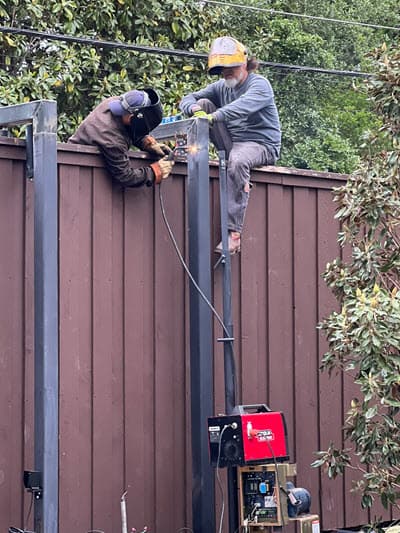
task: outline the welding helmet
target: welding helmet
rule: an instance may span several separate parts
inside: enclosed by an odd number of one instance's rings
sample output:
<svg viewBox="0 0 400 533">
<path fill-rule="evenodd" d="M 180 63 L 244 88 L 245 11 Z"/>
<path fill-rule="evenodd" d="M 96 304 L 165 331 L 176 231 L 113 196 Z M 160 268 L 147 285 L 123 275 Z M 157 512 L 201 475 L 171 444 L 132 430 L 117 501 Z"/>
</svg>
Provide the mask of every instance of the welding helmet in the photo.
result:
<svg viewBox="0 0 400 533">
<path fill-rule="evenodd" d="M 121 116 L 134 113 L 135 110 L 141 107 L 145 107 L 151 104 L 150 98 L 146 91 L 134 89 L 127 92 L 123 94 L 117 98 L 110 100 L 108 105 L 110 110 L 114 116 Z"/>
<path fill-rule="evenodd" d="M 226 36 L 217 38 L 212 42 L 208 58 L 208 72 L 212 75 L 219 75 L 223 68 L 240 66 L 247 64 L 247 59 L 248 53 L 246 48 L 242 43 L 231 37 Z"/>
<path fill-rule="evenodd" d="M 150 88 L 146 88 L 144 91 L 148 97 L 148 101 L 146 98 L 147 105 L 136 106 L 130 107 L 129 112 L 132 116 L 130 122 L 130 134 L 133 144 L 141 139 L 148 134 L 162 122 L 163 112 L 159 96 L 156 91 Z"/>
</svg>

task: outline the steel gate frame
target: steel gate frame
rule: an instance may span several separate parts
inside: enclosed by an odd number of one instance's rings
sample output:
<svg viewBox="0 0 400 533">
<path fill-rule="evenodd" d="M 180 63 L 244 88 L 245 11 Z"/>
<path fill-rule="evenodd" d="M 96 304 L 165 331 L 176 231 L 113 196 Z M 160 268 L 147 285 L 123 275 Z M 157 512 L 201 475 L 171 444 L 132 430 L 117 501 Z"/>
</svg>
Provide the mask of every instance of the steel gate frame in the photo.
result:
<svg viewBox="0 0 400 533">
<path fill-rule="evenodd" d="M 58 496 L 59 474 L 58 456 L 59 422 L 58 401 L 59 389 L 58 292 L 58 191 L 57 168 L 57 106 L 55 101 L 41 100 L 22 104 L 0 107 L 0 126 L 6 126 L 28 124 L 27 133 L 27 163 L 26 178 L 33 178 L 34 188 L 34 390 L 34 454 L 35 468 L 41 478 L 41 486 L 34 493 L 34 526 L 36 533 L 58 533 Z"/>
</svg>

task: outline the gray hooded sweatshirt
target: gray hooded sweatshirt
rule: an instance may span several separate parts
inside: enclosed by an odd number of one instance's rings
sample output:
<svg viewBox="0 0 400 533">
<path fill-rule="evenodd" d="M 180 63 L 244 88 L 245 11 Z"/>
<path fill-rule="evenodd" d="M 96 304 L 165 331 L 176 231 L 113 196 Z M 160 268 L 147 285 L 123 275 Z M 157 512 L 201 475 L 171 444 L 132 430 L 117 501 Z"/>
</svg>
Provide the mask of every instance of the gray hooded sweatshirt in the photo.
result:
<svg viewBox="0 0 400 533">
<path fill-rule="evenodd" d="M 225 81 L 221 79 L 200 90 L 187 95 L 181 100 L 179 108 L 188 116 L 192 115 L 191 110 L 192 105 L 202 98 L 208 99 L 215 104 L 217 110 L 214 114 L 216 122 L 223 121 L 230 133 L 233 142 L 240 142 L 253 141 L 272 148 L 275 155 L 279 157 L 281 142 L 281 131 L 278 112 L 275 102 L 273 90 L 269 81 L 261 75 L 250 72 L 245 81 L 233 89 L 226 87 Z"/>
</svg>

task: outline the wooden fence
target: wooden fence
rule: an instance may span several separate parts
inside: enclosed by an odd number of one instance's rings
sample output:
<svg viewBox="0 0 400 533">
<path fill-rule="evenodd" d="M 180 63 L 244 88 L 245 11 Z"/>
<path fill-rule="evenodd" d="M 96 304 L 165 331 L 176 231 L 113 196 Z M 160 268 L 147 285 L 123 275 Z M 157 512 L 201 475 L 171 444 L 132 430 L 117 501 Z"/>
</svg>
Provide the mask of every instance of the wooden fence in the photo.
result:
<svg viewBox="0 0 400 533">
<path fill-rule="evenodd" d="M 59 216 L 60 452 L 59 533 L 84 533 L 93 529 L 114 533 L 121 531 L 119 500 L 127 489 L 129 527 L 149 526 L 152 533 L 173 533 L 191 524 L 191 487 L 188 281 L 171 244 L 161 214 L 158 189 L 144 188 L 124 191 L 110 181 L 94 148 L 59 145 Z M 326 263 L 340 253 L 336 240 L 338 225 L 334 218 L 331 188 L 344 182 L 345 176 L 274 167 L 253 171 L 253 187 L 243 236 L 242 253 L 232 258 L 232 288 L 236 362 L 239 386 L 239 404 L 265 403 L 286 415 L 291 460 L 298 465 L 297 485 L 309 489 L 313 498 L 312 511 L 320 515 L 323 530 L 366 523 L 375 514 L 390 517 L 377 506 L 368 514 L 351 491 L 351 473 L 334 481 L 310 466 L 318 449 L 324 449 L 332 441 L 341 442 L 341 427 L 355 386 L 341 376 L 330 378 L 317 369 L 327 344 L 315 325 L 336 306 L 320 275 Z M 0 348 L 0 532 L 12 525 L 22 527 L 29 511 L 30 496 L 23 491 L 22 470 L 33 469 L 33 184 L 25 178 L 25 150 L 22 142 L 4 138 L 0 143 Z M 187 206 L 185 185 L 186 165 L 180 162 L 161 190 L 169 222 L 184 254 L 187 248 L 186 235 Z M 214 355 L 214 387 L 215 413 L 224 412 L 223 347 L 215 340 Z M 219 211 L 217 167 L 211 164 L 210 177 L 213 246 L 219 239 Z M 222 308 L 222 272 L 213 269 L 213 299 L 217 310 Z M 132 165 L 143 165 L 144 153 L 132 154 Z M 214 339 L 222 335 L 218 323 L 214 322 Z M 32 527 L 32 515 L 25 526 Z"/>
</svg>

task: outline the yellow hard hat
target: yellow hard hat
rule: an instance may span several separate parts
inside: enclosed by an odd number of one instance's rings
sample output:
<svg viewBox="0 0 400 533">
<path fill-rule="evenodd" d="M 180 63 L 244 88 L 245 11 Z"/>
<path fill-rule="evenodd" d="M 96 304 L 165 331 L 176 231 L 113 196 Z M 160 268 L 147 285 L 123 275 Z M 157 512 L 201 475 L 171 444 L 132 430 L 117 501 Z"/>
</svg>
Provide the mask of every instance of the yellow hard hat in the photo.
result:
<svg viewBox="0 0 400 533">
<path fill-rule="evenodd" d="M 247 62 L 247 57 L 248 53 L 244 45 L 232 37 L 225 36 L 217 38 L 212 42 L 208 58 L 208 72 L 212 75 L 220 74 L 223 67 L 234 67 L 246 64 Z"/>
</svg>

